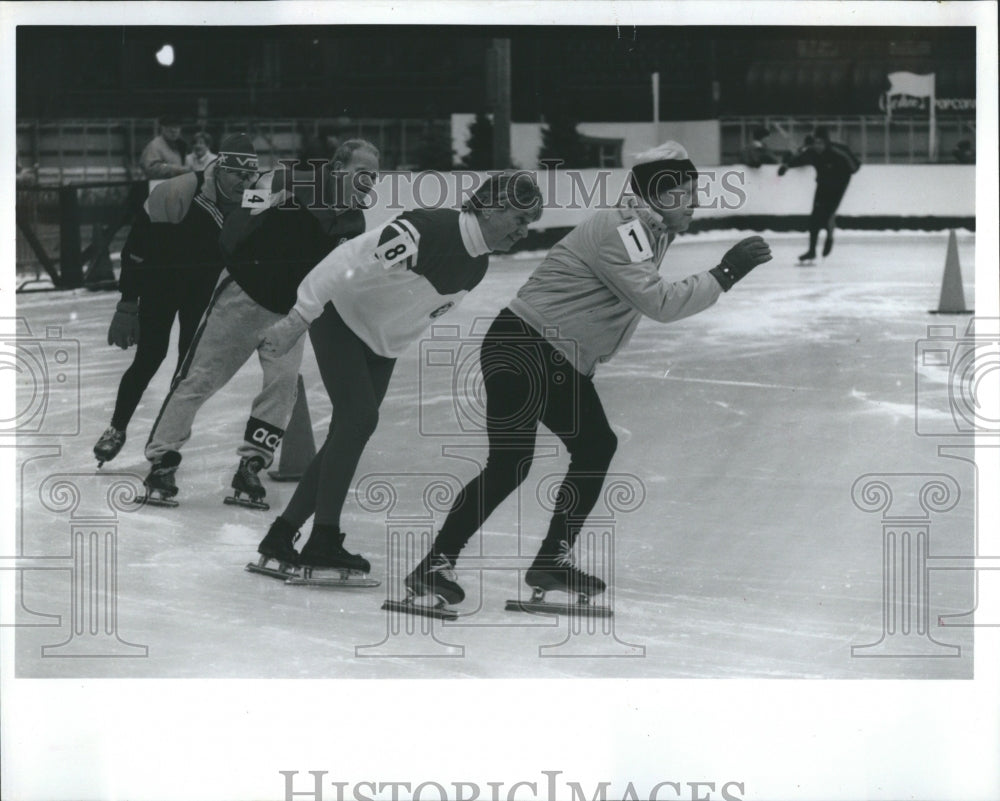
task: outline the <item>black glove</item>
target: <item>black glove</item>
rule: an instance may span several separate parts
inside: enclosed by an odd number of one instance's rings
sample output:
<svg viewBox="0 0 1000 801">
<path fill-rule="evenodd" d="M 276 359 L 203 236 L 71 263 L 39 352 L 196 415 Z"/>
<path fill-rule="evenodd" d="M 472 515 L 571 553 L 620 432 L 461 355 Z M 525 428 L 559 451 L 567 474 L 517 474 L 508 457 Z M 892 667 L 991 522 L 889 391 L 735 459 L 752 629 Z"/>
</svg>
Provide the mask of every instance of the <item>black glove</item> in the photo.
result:
<svg viewBox="0 0 1000 801">
<path fill-rule="evenodd" d="M 778 176 L 782 176 L 787 172 L 788 168 L 788 166 L 784 164 L 783 164 L 778 168 L 777 172 Z"/>
<path fill-rule="evenodd" d="M 138 303 L 125 301 L 120 301 L 117 305 L 115 313 L 109 327 L 107 339 L 108 345 L 116 345 L 122 349 L 128 349 L 131 345 L 139 343 L 139 332 Z"/>
<path fill-rule="evenodd" d="M 720 284 L 724 291 L 728 291 L 735 283 L 744 277 L 755 267 L 770 260 L 772 256 L 769 246 L 761 236 L 751 236 L 741 241 L 731 248 L 724 256 L 721 263 L 710 271 Z"/>
</svg>

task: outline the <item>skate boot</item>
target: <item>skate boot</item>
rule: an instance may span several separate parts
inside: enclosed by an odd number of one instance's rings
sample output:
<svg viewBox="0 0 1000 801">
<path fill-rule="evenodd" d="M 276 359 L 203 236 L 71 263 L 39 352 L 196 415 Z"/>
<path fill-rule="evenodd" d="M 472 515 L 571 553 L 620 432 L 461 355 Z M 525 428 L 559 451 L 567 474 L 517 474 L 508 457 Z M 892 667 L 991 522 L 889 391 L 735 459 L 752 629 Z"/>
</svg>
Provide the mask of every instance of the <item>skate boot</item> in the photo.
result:
<svg viewBox="0 0 1000 801">
<path fill-rule="evenodd" d="M 179 490 L 175 482 L 175 473 L 181 461 L 181 453 L 174 451 L 168 451 L 154 461 L 150 473 L 144 481 L 146 488 L 146 496 L 137 500 L 136 502 L 159 506 L 174 507 L 179 505 L 177 501 L 172 500 Z"/>
<path fill-rule="evenodd" d="M 296 528 L 279 516 L 270 527 L 257 549 L 260 557 L 257 563 L 248 563 L 245 570 L 285 580 L 296 575 L 300 556 L 293 546 L 300 534 Z M 269 566 L 268 562 L 277 562 L 277 567 Z"/>
<path fill-rule="evenodd" d="M 814 249 L 810 248 L 809 250 L 798 257 L 798 261 L 799 265 L 811 265 L 815 263 L 816 253 Z"/>
<path fill-rule="evenodd" d="M 457 604 L 462 602 L 465 597 L 464 589 L 457 583 L 453 562 L 445 555 L 431 552 L 422 561 L 406 578 L 404 583 L 409 593 L 415 596 L 431 595 L 436 597 L 448 604 Z"/>
<path fill-rule="evenodd" d="M 94 454 L 98 462 L 98 469 L 106 462 L 110 461 L 117 456 L 125 443 L 126 439 L 126 434 L 125 430 L 118 430 L 113 426 L 109 426 L 100 437 L 93 449 Z"/>
<path fill-rule="evenodd" d="M 264 467 L 264 458 L 257 456 L 243 457 L 232 480 L 231 485 L 235 495 L 224 498 L 224 503 L 231 505 L 237 505 L 260 510 L 268 510 L 270 505 L 262 501 L 267 492 L 260 482 L 258 474 Z M 245 493 L 247 498 L 240 497 Z"/>
<path fill-rule="evenodd" d="M 382 605 L 382 610 L 397 611 L 442 619 L 456 619 L 460 614 L 455 610 L 450 609 L 445 605 L 461 603 L 465 597 L 464 589 L 457 583 L 453 562 L 446 555 L 431 551 L 404 580 L 407 593 L 407 597 L 403 602 L 388 600 Z M 416 602 L 417 597 L 431 596 L 434 600 L 431 605 Z"/>
<path fill-rule="evenodd" d="M 334 526 L 314 524 L 309 540 L 303 548 L 299 557 L 299 564 L 302 569 L 301 577 L 289 579 L 289 584 L 305 584 L 317 586 L 372 587 L 378 586 L 380 582 L 366 577 L 370 570 L 370 562 L 360 555 L 350 553 L 342 546 L 346 535 Z M 326 575 L 315 576 L 315 570 L 326 571 Z"/>
<path fill-rule="evenodd" d="M 540 552 L 526 572 L 524 579 L 533 592 L 530 601 L 507 601 L 507 611 L 552 612 L 568 614 L 576 613 L 607 616 L 611 615 L 610 608 L 590 605 L 590 598 L 605 591 L 606 585 L 604 581 L 583 571 L 576 565 L 570 544 L 562 539 L 555 553 Z M 576 603 L 549 603 L 544 600 L 546 592 L 554 590 L 577 596 Z"/>
<path fill-rule="evenodd" d="M 834 241 L 832 232 L 828 232 L 825 239 L 822 254 L 824 258 L 828 256 L 832 252 Z"/>
</svg>

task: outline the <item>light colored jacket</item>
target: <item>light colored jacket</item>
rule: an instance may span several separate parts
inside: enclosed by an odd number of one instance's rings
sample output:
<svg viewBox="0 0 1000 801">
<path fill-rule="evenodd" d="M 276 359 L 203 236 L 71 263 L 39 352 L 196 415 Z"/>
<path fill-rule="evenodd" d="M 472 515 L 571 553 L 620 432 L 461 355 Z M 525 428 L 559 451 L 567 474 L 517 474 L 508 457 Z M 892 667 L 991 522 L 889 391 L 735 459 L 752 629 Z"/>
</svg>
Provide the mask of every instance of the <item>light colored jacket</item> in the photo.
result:
<svg viewBox="0 0 1000 801">
<path fill-rule="evenodd" d="M 162 179 L 174 177 L 189 171 L 184 165 L 183 159 L 180 153 L 172 148 L 161 135 L 158 135 L 145 146 L 140 158 L 140 166 L 148 179 Z"/>
<path fill-rule="evenodd" d="M 637 202 L 626 206 L 601 211 L 578 226 L 552 248 L 508 306 L 511 310 L 538 331 L 584 375 L 592 375 L 598 363 L 607 361 L 628 343 L 642 315 L 664 323 L 691 316 L 713 305 L 723 291 L 717 280 L 707 271 L 676 282 L 664 281 L 658 271 L 671 239 L 656 214 Z"/>
</svg>

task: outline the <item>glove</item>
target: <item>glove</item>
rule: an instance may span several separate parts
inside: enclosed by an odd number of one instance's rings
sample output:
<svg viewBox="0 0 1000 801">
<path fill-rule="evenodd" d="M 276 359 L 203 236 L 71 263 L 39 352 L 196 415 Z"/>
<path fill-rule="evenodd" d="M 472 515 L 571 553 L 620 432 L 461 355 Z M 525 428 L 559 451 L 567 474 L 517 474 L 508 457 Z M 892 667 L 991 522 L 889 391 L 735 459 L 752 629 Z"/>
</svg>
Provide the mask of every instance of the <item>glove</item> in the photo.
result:
<svg viewBox="0 0 1000 801">
<path fill-rule="evenodd" d="M 777 172 L 778 176 L 782 176 L 787 172 L 788 168 L 788 166 L 784 164 L 783 164 L 778 168 Z"/>
<path fill-rule="evenodd" d="M 108 330 L 107 341 L 109 345 L 116 345 L 122 349 L 127 349 L 134 344 L 138 343 L 140 330 L 138 312 L 138 303 L 123 300 L 118 302 L 115 313 Z"/>
<path fill-rule="evenodd" d="M 277 322 L 266 331 L 259 347 L 262 352 L 268 354 L 279 357 L 287 353 L 296 343 L 307 329 L 309 325 L 294 308 L 288 315 Z"/>
<path fill-rule="evenodd" d="M 751 236 L 739 242 L 726 253 L 718 266 L 710 270 L 711 274 L 717 279 L 724 291 L 728 291 L 735 283 L 744 277 L 755 267 L 770 260 L 772 256 L 769 246 L 761 236 Z"/>
</svg>

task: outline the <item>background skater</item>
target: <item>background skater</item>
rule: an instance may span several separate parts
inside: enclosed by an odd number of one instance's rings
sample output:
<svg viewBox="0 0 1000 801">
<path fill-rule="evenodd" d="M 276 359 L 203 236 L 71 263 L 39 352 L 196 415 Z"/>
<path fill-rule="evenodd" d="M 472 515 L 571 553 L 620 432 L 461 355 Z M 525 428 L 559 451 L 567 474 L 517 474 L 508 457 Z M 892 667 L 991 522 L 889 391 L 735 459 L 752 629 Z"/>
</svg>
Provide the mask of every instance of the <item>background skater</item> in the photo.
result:
<svg viewBox="0 0 1000 801">
<path fill-rule="evenodd" d="M 825 258 L 832 251 L 836 212 L 847 189 L 851 176 L 860 169 L 860 163 L 847 145 L 830 141 L 826 127 L 817 127 L 814 131 L 811 144 L 801 149 L 785 164 L 778 168 L 778 176 L 784 175 L 789 168 L 811 165 L 816 169 L 816 188 L 809 223 L 809 246 L 807 251 L 798 257 L 800 262 L 812 262 L 815 258 L 819 231 L 825 229 L 826 233 L 822 254 Z"/>
</svg>

